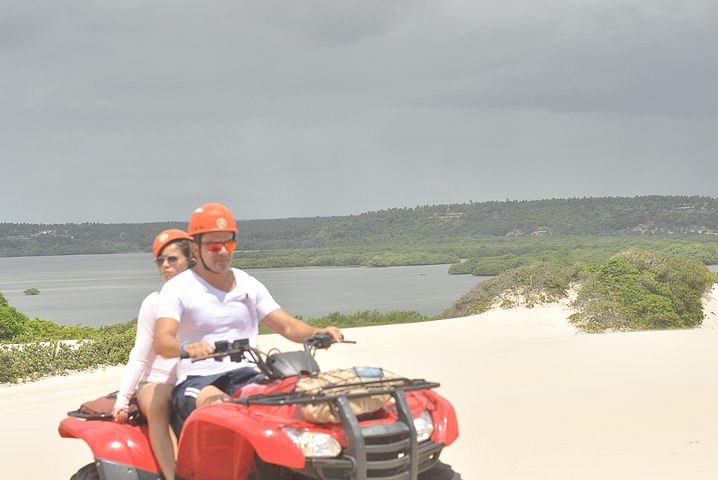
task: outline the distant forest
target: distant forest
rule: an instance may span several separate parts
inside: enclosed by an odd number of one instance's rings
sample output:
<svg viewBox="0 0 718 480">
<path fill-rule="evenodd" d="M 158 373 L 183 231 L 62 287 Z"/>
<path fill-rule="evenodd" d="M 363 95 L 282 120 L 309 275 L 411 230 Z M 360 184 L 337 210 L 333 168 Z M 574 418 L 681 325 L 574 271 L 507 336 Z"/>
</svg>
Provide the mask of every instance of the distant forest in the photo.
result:
<svg viewBox="0 0 718 480">
<path fill-rule="evenodd" d="M 368 254 L 381 257 L 381 251 L 390 251 L 394 256 L 404 251 L 419 251 L 430 254 L 423 263 L 454 263 L 456 255 L 464 257 L 460 250 L 435 248 L 440 245 L 460 243 L 466 245 L 481 239 L 489 242 L 515 240 L 521 243 L 543 238 L 603 236 L 614 237 L 682 237 L 705 243 L 718 243 L 718 199 L 709 197 L 667 196 L 641 196 L 629 198 L 618 197 L 553 199 L 530 201 L 498 201 L 440 205 L 423 205 L 412 208 L 395 208 L 345 216 L 239 221 L 239 249 L 245 252 L 258 251 L 330 251 L 332 255 L 371 250 Z M 75 224 L 22 224 L 0 223 L 0 256 L 18 256 L 148 252 L 156 232 L 166 228 L 185 228 L 185 222 L 169 222 L 118 224 L 85 223 Z M 366 256 L 353 260 L 354 264 L 363 264 Z"/>
</svg>

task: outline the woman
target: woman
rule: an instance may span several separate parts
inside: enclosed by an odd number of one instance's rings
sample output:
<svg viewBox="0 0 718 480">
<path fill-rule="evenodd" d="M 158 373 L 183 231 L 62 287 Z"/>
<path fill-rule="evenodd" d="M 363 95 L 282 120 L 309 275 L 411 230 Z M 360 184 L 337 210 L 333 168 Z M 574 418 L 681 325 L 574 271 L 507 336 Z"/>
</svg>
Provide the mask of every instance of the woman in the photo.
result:
<svg viewBox="0 0 718 480">
<path fill-rule="evenodd" d="M 176 368 L 177 360 L 156 355 L 152 347 L 159 293 L 155 291 L 147 296 L 143 302 L 138 315 L 136 341 L 130 354 L 128 363 L 113 411 L 114 420 L 123 424 L 128 418 L 128 405 L 131 396 L 136 392 L 140 411 L 147 417 L 151 447 L 165 479 L 174 479 L 175 463 L 174 439 L 170 436 L 169 421 L 172 389 L 176 381 Z M 190 236 L 182 230 L 172 229 L 161 232 L 155 239 L 153 245 L 154 260 L 165 282 L 192 266 Z"/>
</svg>

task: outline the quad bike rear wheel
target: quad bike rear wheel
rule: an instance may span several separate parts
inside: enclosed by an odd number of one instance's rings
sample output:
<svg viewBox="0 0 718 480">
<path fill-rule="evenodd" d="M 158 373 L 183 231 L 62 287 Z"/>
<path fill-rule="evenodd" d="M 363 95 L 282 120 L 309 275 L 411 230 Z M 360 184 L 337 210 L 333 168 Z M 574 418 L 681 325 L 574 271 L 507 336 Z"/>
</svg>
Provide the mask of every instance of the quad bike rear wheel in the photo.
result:
<svg viewBox="0 0 718 480">
<path fill-rule="evenodd" d="M 423 473 L 419 475 L 419 480 L 461 480 L 461 475 L 453 470 L 451 466 L 446 464 L 442 462 L 440 462 L 430 470 Z"/>
<path fill-rule="evenodd" d="M 94 462 L 84 466 L 77 471 L 69 480 L 100 480 L 100 476 L 95 463 Z"/>
</svg>

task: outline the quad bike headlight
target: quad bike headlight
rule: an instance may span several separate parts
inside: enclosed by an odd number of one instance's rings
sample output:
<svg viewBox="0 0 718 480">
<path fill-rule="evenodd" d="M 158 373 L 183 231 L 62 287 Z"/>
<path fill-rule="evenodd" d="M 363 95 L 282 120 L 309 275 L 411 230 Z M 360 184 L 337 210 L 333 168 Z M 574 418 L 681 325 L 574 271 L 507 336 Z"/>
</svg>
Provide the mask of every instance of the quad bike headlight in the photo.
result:
<svg viewBox="0 0 718 480">
<path fill-rule="evenodd" d="M 417 442 L 422 442 L 431 438 L 434 428 L 432 418 L 430 412 L 425 409 L 418 418 L 414 418 L 414 424 L 417 434 Z"/>
<path fill-rule="evenodd" d="M 288 427 L 282 429 L 302 452 L 305 457 L 337 457 L 341 452 L 341 446 L 338 441 L 330 435 L 324 433 L 310 432 Z"/>
</svg>

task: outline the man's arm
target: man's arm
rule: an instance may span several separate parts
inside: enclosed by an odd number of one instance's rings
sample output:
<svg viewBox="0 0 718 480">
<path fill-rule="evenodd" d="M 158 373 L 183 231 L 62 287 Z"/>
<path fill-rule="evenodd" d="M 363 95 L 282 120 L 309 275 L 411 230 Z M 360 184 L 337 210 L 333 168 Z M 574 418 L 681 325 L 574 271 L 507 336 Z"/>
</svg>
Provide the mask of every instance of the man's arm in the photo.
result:
<svg viewBox="0 0 718 480">
<path fill-rule="evenodd" d="M 178 324 L 177 320 L 167 317 L 157 318 L 154 335 L 153 346 L 156 353 L 168 358 L 179 357 L 181 352 L 181 343 L 176 337 L 178 328 Z M 214 353 L 214 348 L 205 342 L 198 342 L 194 343 L 189 343 L 185 344 L 185 349 L 190 358 L 195 358 L 208 355 Z"/>
<path fill-rule="evenodd" d="M 168 358 L 179 357 L 180 355 L 181 342 L 176 337 L 178 327 L 178 323 L 175 319 L 165 317 L 161 318 L 158 318 L 155 325 L 153 340 L 153 347 L 156 353 Z"/>
<path fill-rule="evenodd" d="M 307 338 L 316 333 L 327 333 L 331 335 L 337 343 L 344 339 L 338 327 L 331 326 L 326 328 L 315 328 L 292 316 L 282 309 L 276 309 L 266 315 L 262 321 L 266 326 L 288 339 L 298 343 L 302 343 Z"/>
</svg>

